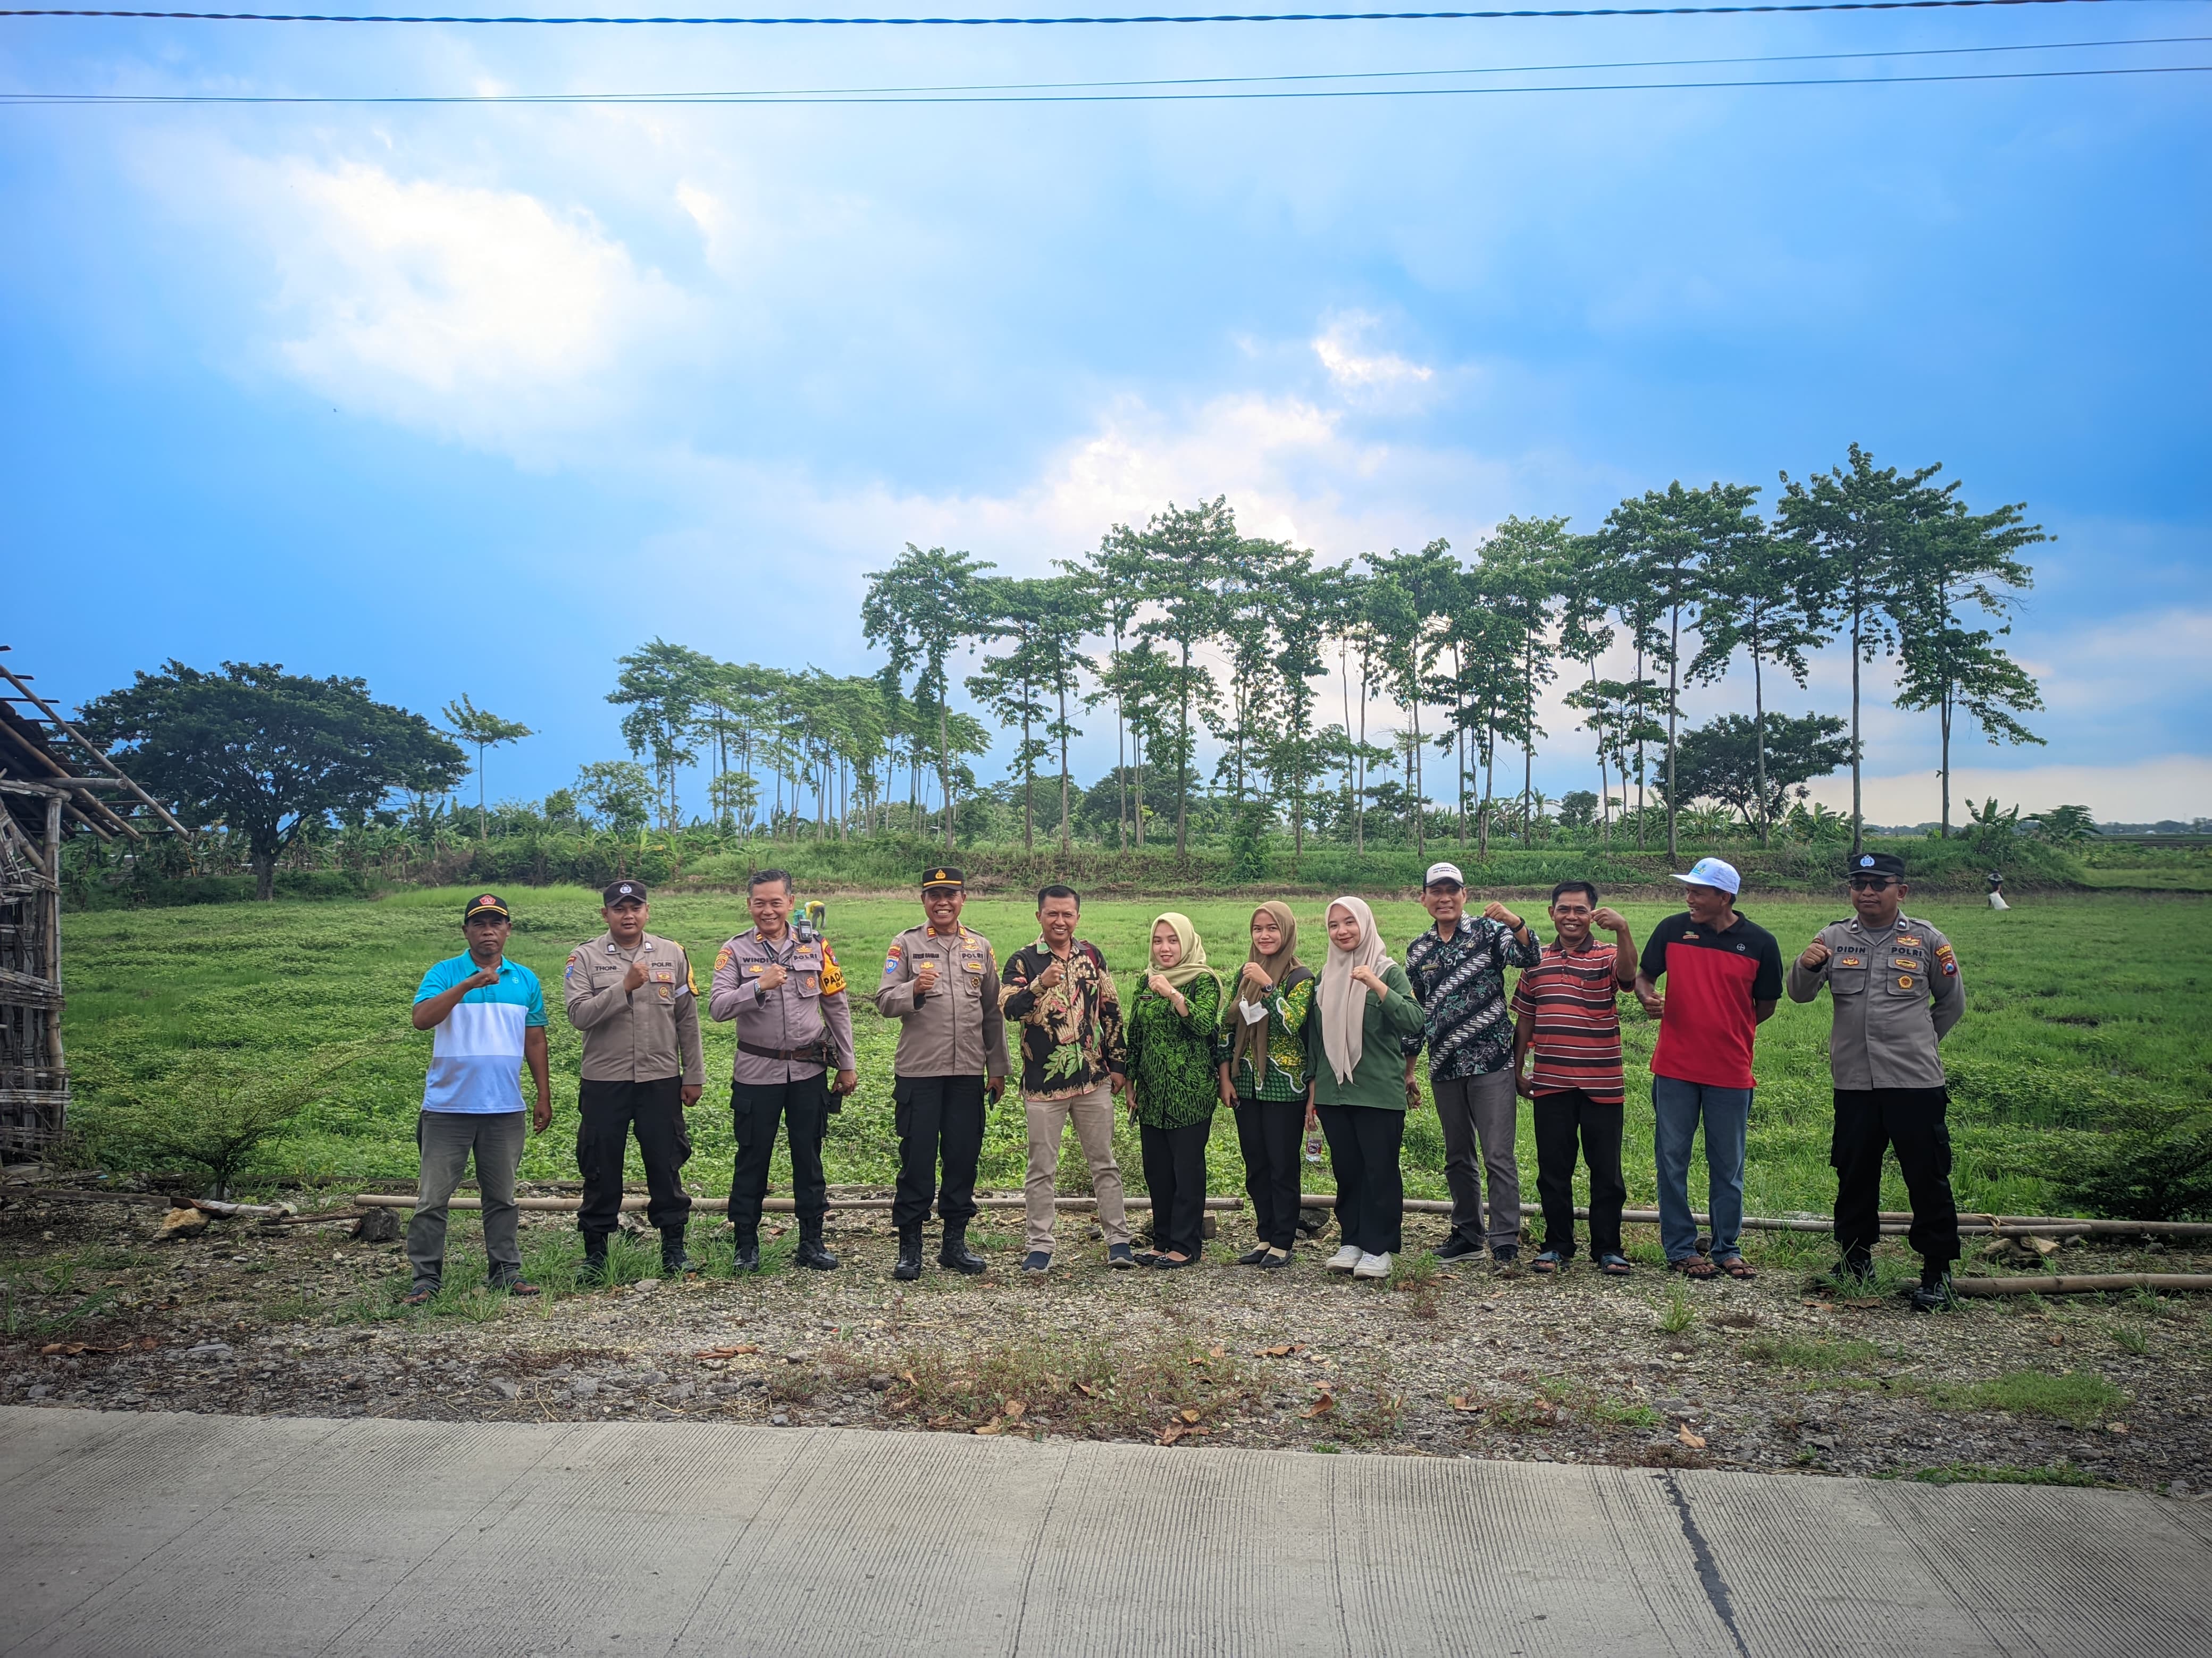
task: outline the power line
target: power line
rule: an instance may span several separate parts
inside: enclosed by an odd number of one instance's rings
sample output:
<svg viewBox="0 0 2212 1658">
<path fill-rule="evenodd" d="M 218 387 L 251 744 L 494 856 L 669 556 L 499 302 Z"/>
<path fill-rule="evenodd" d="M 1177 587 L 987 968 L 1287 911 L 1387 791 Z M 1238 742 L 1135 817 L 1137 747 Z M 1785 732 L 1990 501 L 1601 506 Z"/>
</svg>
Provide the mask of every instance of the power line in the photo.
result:
<svg viewBox="0 0 2212 1658">
<path fill-rule="evenodd" d="M 1384 87 L 1354 88 L 1308 88 L 1240 91 L 1006 93 L 773 93 L 315 95 L 191 94 L 187 94 L 0 93 L 0 105 L 44 105 L 497 106 L 512 105 L 732 106 L 1121 103 L 1493 96 L 1535 94 L 1961 83 L 2212 72 L 2212 64 L 1881 76 L 1792 77 L 1443 88 Z"/>
<path fill-rule="evenodd" d="M 743 98 L 788 101 L 808 97 L 1109 90 L 1442 79 L 1485 76 L 1905 59 L 2212 43 L 2212 35 L 2199 34 L 1859 51 L 1468 66 L 1436 69 L 1030 82 L 747 88 L 714 92 L 453 94 L 455 102 L 594 103 L 675 102 Z"/>
<path fill-rule="evenodd" d="M 757 27 L 954 27 L 1426 21 L 1484 21 L 1897 11 L 2073 4 L 2148 3 L 2150 0 L 1799 0 L 1788 3 L 1771 3 L 1534 9 L 1343 12 L 1340 13 L 995 16 L 985 17 L 915 16 L 525 15 L 275 14 L 66 9 L 0 9 L 0 19 L 53 18 L 215 21 L 464 25 Z"/>
</svg>

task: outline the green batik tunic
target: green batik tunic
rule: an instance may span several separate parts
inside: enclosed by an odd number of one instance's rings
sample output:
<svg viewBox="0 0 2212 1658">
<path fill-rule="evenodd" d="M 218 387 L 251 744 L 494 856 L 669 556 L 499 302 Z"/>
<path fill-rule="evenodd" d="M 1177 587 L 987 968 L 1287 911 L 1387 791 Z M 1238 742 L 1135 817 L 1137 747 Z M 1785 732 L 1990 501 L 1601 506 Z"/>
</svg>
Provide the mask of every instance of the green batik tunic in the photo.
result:
<svg viewBox="0 0 2212 1658">
<path fill-rule="evenodd" d="M 1221 1030 L 1222 1056 L 1231 1064 L 1231 1080 L 1240 1099 L 1281 1102 L 1304 1101 L 1307 1090 L 1305 1028 L 1317 981 L 1308 976 L 1285 993 L 1279 986 L 1272 988 L 1261 1003 L 1267 1010 L 1267 1066 L 1264 1078 L 1256 1080 L 1249 1053 L 1234 1058 L 1234 1038 L 1244 1018 L 1241 1005 L 1233 997 L 1224 1008 Z"/>
<path fill-rule="evenodd" d="M 1222 993 L 1212 977 L 1198 977 L 1182 990 L 1189 1012 L 1178 1017 L 1172 1003 L 1152 992 L 1148 976 L 1140 981 L 1125 1023 L 1129 1083 L 1135 1096 L 1139 1124 L 1162 1129 L 1181 1128 L 1208 1121 L 1219 1100 L 1217 1039 Z"/>
</svg>

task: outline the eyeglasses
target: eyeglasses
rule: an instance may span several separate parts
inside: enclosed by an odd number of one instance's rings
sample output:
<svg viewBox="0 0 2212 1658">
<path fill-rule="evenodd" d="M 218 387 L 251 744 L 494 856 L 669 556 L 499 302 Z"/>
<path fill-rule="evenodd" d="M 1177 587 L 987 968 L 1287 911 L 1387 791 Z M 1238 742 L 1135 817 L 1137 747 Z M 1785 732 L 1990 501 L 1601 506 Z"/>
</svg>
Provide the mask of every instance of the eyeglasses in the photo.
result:
<svg viewBox="0 0 2212 1658">
<path fill-rule="evenodd" d="M 1855 876 L 1849 878 L 1847 884 L 1850 889 L 1855 891 L 1879 891 L 1896 884 L 1894 878 L 1885 876 Z"/>
</svg>

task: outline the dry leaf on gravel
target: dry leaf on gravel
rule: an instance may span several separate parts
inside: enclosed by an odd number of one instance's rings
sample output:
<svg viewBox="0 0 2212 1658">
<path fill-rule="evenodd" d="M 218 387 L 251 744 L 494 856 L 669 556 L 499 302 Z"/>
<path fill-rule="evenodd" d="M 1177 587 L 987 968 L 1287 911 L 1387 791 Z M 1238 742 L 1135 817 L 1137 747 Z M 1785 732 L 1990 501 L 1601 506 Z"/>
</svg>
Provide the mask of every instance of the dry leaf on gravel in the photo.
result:
<svg viewBox="0 0 2212 1658">
<path fill-rule="evenodd" d="M 973 1433 L 977 1436 L 986 1436 L 1000 1435 L 1003 1430 L 1005 1424 L 997 1417 L 973 1429 Z"/>
<path fill-rule="evenodd" d="M 1311 1405 L 1299 1413 L 1302 1418 L 1311 1419 L 1324 1415 L 1334 1410 L 1336 1402 L 1334 1394 L 1322 1391 Z"/>
<path fill-rule="evenodd" d="M 1304 1350 L 1304 1344 L 1291 1343 L 1278 1345 L 1257 1350 L 1258 1357 L 1280 1357 L 1291 1356 Z"/>
<path fill-rule="evenodd" d="M 1448 1397 L 1447 1403 L 1453 1411 L 1470 1413 L 1481 1412 L 1486 1407 L 1482 1401 L 1471 1400 L 1464 1396 L 1455 1395 Z"/>
<path fill-rule="evenodd" d="M 91 1344 L 78 1342 L 46 1344 L 39 1349 L 40 1356 L 73 1357 L 86 1353 L 103 1354 L 154 1350 L 159 1345 L 154 1337 L 148 1336 L 114 1344 Z"/>
<path fill-rule="evenodd" d="M 1704 1437 L 1692 1431 L 1687 1423 L 1679 1424 L 1677 1437 L 1681 1443 L 1692 1449 L 1705 1449 L 1707 1442 Z"/>
<path fill-rule="evenodd" d="M 1014 1398 L 1009 1398 L 1003 1402 L 1002 1413 L 1009 1422 L 1019 1421 L 1026 1409 L 1026 1401 Z"/>
<path fill-rule="evenodd" d="M 694 1356 L 699 1359 L 726 1358 L 758 1353 L 761 1350 L 756 1343 L 720 1346 L 698 1351 Z"/>
<path fill-rule="evenodd" d="M 1178 1413 L 1182 1420 L 1188 1424 L 1197 1424 L 1200 1418 L 1200 1412 L 1194 1408 L 1185 1408 Z"/>
<path fill-rule="evenodd" d="M 1074 1384 L 1077 1390 L 1086 1397 L 1096 1398 L 1100 1396 L 1100 1390 L 1090 1383 L 1079 1382 Z"/>
</svg>

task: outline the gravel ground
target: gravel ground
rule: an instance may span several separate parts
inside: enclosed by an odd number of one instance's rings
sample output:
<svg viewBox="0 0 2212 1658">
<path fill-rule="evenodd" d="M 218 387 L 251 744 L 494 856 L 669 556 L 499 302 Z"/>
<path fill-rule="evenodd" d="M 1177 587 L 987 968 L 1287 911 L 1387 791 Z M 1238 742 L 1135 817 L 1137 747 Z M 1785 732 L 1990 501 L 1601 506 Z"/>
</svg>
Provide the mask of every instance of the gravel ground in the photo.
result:
<svg viewBox="0 0 2212 1658">
<path fill-rule="evenodd" d="M 2063 1479 L 2159 1489 L 2184 1498 L 2212 1493 L 2212 1303 L 2189 1296 L 2008 1297 L 1917 1316 L 1894 1294 L 1848 1298 L 1826 1288 L 1822 1238 L 1753 1234 L 1757 1281 L 1686 1284 L 1658 1271 L 1650 1229 L 1629 1229 L 1636 1274 L 1607 1281 L 1582 1260 L 1558 1277 L 1424 1261 L 1445 1234 L 1440 1217 L 1410 1217 L 1396 1279 L 1360 1284 L 1322 1271 L 1332 1237 L 1302 1245 L 1294 1271 L 1266 1273 L 1228 1264 L 1249 1242 L 1241 1215 L 1226 1214 L 1206 1264 L 1196 1271 L 1109 1272 L 1085 1219 L 1062 1215 L 1057 1264 L 1043 1279 L 1021 1275 L 1018 1218 L 994 1214 L 970 1233 L 993 1269 L 972 1279 L 934 1266 L 914 1285 L 892 1279 L 893 1236 L 880 1214 L 835 1214 L 829 1239 L 846 1264 L 832 1274 L 790 1268 L 787 1236 L 768 1248 L 776 1270 L 739 1281 L 726 1276 L 727 1235 L 696 1224 L 693 1244 L 722 1271 L 577 1294 L 565 1289 L 575 1237 L 568 1216 L 526 1217 L 525 1255 L 551 1292 L 524 1302 L 453 1288 L 429 1310 L 402 1312 L 399 1246 L 352 1240 L 344 1227 L 214 1223 L 200 1238 L 155 1243 L 162 1206 L 46 1198 L 13 1188 L 0 1212 L 0 1404 L 261 1414 L 539 1420 L 713 1418 L 759 1423 L 1088 1436 L 1351 1452 L 1738 1467 L 1814 1473 Z M 2053 1263 L 2065 1272 L 2212 1272 L 2212 1252 L 2069 1244 Z M 479 1238 L 458 1216 L 448 1282 L 483 1271 Z M 1913 1258 L 1884 1246 L 1886 1288 L 1905 1282 Z M 642 1246 L 623 1253 L 634 1272 L 651 1259 Z"/>
</svg>

